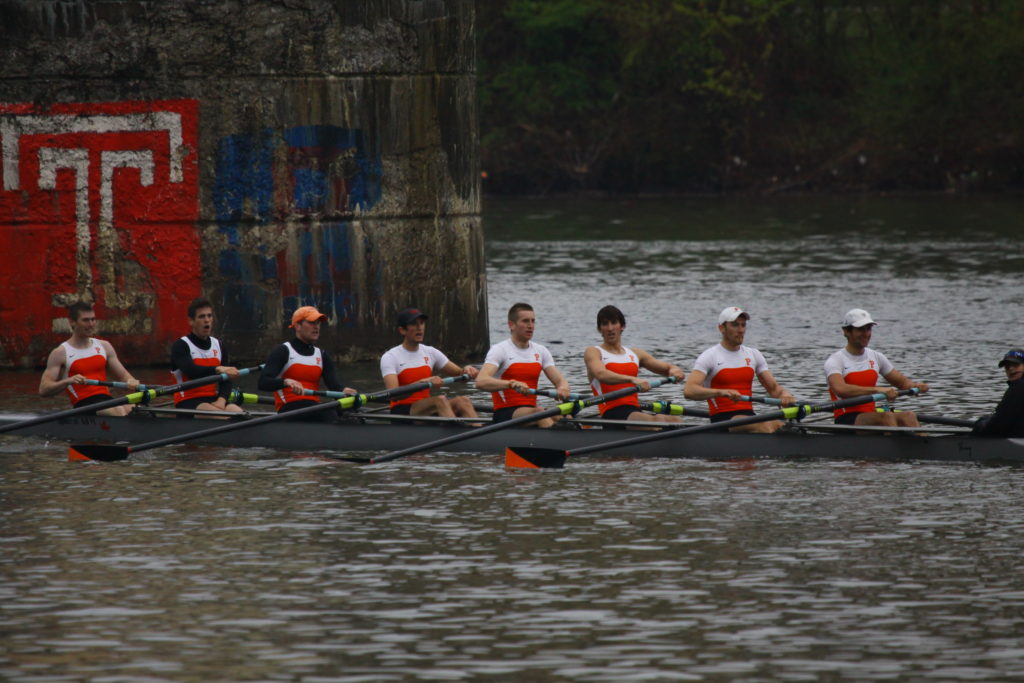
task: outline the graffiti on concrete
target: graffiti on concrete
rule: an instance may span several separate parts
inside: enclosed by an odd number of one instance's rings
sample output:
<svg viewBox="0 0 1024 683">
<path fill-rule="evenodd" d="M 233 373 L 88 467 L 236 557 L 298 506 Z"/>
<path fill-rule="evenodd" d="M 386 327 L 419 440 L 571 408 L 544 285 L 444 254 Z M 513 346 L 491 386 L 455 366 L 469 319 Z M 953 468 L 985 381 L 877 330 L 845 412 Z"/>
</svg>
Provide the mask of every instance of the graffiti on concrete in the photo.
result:
<svg viewBox="0 0 1024 683">
<path fill-rule="evenodd" d="M 9 304 L 0 314 L 5 330 L 2 337 L 8 358 L 25 350 L 34 332 L 64 333 L 68 330 L 64 307 L 78 298 L 95 302 L 105 334 L 154 333 L 161 344 L 176 336 L 190 299 L 200 293 L 199 239 L 195 224 L 198 217 L 198 102 L 191 100 L 55 104 L 45 108 L 29 104 L 0 104 L 0 147 L 2 170 L 0 193 L 0 290 Z"/>
<path fill-rule="evenodd" d="M 217 266 L 219 278 L 225 283 L 225 300 L 247 314 L 247 320 L 260 320 L 266 310 L 282 310 L 285 316 L 301 305 L 313 304 L 328 315 L 333 325 L 355 325 L 356 293 L 352 280 L 352 258 L 349 232 L 353 215 L 372 208 L 381 197 L 381 159 L 369 154 L 361 131 L 325 125 L 296 127 L 283 130 L 267 129 L 251 135 L 235 135 L 222 138 L 217 144 L 215 181 L 212 194 L 216 219 L 224 244 Z M 268 302 L 266 298 L 280 296 L 279 302 Z"/>
</svg>

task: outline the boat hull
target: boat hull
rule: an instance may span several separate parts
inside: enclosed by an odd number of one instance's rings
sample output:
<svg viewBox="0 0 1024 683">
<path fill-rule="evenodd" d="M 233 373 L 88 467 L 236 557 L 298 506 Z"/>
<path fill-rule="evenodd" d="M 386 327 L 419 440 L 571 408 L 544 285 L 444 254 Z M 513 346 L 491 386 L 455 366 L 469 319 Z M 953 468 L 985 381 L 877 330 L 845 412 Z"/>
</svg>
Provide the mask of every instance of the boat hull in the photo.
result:
<svg viewBox="0 0 1024 683">
<path fill-rule="evenodd" d="M 978 438 L 960 434 L 935 436 L 897 435 L 814 434 L 797 431 L 772 434 L 736 434 L 714 431 L 663 439 L 581 457 L 602 456 L 717 459 L 760 458 L 834 459 L 900 461 L 912 460 L 1004 464 L 1024 464 L 1024 439 L 1000 439 Z M 473 429 L 460 424 L 391 424 L 384 422 L 347 421 L 334 424 L 291 421 L 280 421 L 203 438 L 190 443 L 236 448 L 257 448 L 344 453 L 395 451 Z M 85 443 L 140 443 L 181 435 L 216 425 L 212 420 L 187 420 L 143 415 L 135 417 L 75 416 L 7 433 L 13 436 L 31 436 Z M 640 436 L 642 432 L 592 428 L 558 428 L 554 429 L 512 428 L 472 437 L 441 450 L 448 452 L 502 455 L 506 446 L 534 447 L 569 450 Z M 0 414 L 0 426 L 34 417 L 29 414 Z"/>
</svg>

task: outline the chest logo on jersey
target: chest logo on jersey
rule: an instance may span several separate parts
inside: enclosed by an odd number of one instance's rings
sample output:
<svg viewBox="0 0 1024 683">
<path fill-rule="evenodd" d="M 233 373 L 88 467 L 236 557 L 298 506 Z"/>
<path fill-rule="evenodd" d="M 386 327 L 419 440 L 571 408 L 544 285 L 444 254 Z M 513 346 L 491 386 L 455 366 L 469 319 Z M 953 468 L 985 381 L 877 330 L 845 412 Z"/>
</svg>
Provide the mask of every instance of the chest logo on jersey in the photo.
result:
<svg viewBox="0 0 1024 683">
<path fill-rule="evenodd" d="M 873 360 L 869 360 L 869 368 L 873 370 L 875 369 L 875 361 Z"/>
<path fill-rule="evenodd" d="M 423 360 L 424 364 L 429 364 L 429 357 L 427 356 L 423 356 Z"/>
<path fill-rule="evenodd" d="M 95 347 L 95 350 L 96 354 L 101 354 L 101 348 L 98 346 Z"/>
<path fill-rule="evenodd" d="M 322 358 L 318 357 L 316 359 L 316 363 L 319 367 L 321 364 L 321 359 Z"/>
<path fill-rule="evenodd" d="M 747 366 L 750 366 L 752 361 L 751 362 L 751 358 L 746 358 L 744 359 L 745 361 Z"/>
<path fill-rule="evenodd" d="M 630 361 L 635 363 L 636 361 L 636 359 L 633 354 L 628 354 L 628 357 Z"/>
</svg>

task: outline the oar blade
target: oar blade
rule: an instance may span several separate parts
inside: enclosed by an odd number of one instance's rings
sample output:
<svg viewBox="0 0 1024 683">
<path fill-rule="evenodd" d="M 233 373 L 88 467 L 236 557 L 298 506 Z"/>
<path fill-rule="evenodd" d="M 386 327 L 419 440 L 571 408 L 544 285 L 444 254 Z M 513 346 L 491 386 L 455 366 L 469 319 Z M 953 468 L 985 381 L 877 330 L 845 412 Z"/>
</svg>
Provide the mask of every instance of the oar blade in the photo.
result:
<svg viewBox="0 0 1024 683">
<path fill-rule="evenodd" d="M 562 450 L 534 447 L 525 447 L 511 446 L 505 448 L 505 464 L 506 468 L 530 469 L 562 469 L 566 460 L 566 452 Z"/>
<path fill-rule="evenodd" d="M 127 459 L 131 451 L 129 447 L 118 445 L 90 444 L 73 444 L 69 446 L 68 461 L 88 461 L 93 460 L 107 462 L 119 461 Z"/>
</svg>

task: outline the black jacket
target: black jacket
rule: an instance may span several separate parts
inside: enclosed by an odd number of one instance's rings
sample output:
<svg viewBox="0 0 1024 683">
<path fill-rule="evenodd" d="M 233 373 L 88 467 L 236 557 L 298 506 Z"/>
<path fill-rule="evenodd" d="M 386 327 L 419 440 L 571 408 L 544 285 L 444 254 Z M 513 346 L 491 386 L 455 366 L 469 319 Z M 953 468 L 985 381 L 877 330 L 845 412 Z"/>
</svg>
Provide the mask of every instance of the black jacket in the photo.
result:
<svg viewBox="0 0 1024 683">
<path fill-rule="evenodd" d="M 973 429 L 973 434 L 980 436 L 1005 437 L 1024 437 L 1024 378 L 1013 381 L 1007 381 L 1008 388 L 993 414 L 978 420 Z"/>
</svg>

